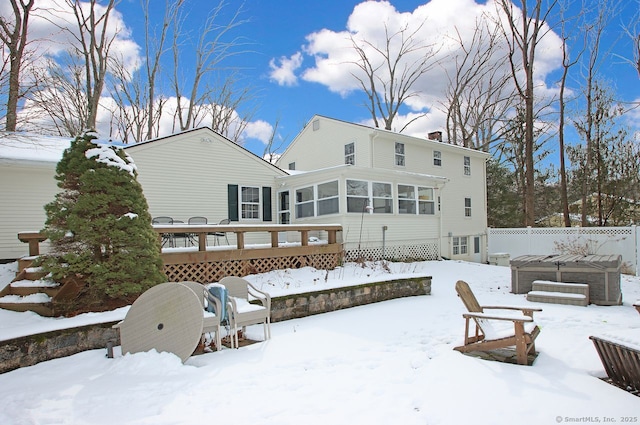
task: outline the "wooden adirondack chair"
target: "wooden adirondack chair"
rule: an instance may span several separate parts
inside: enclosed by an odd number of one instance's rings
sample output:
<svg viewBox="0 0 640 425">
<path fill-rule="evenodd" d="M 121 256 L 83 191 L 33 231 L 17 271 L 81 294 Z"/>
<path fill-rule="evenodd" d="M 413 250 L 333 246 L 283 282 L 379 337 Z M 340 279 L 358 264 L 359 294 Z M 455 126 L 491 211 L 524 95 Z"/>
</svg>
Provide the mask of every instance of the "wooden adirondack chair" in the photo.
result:
<svg viewBox="0 0 640 425">
<path fill-rule="evenodd" d="M 453 348 L 463 353 L 475 351 L 490 351 L 503 348 L 515 347 L 518 364 L 528 365 L 528 355 L 531 353 L 535 354 L 535 340 L 540 330 L 533 320 L 533 311 L 543 311 L 537 308 L 501 306 L 481 306 L 466 282 L 459 280 L 455 287 L 458 294 L 469 312 L 462 315 L 465 320 L 465 332 L 464 345 Z M 489 309 L 494 310 L 504 310 L 495 314 L 484 312 Z M 514 326 L 504 326 L 510 322 Z M 472 320 L 475 327 L 472 331 Z"/>
</svg>

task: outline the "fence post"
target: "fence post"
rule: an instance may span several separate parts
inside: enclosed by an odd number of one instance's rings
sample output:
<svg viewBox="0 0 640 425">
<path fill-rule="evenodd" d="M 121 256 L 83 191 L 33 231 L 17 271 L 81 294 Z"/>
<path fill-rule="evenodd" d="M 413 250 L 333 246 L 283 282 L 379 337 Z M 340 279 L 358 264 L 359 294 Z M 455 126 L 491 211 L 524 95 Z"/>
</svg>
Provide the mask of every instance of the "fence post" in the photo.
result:
<svg viewBox="0 0 640 425">
<path fill-rule="evenodd" d="M 636 273 L 635 274 L 636 276 L 640 276 L 640 250 L 639 246 L 640 240 L 640 228 L 636 225 L 632 225 L 632 229 L 633 229 L 632 233 L 634 236 L 634 243 L 636 256 L 635 261 L 635 269 Z"/>
</svg>

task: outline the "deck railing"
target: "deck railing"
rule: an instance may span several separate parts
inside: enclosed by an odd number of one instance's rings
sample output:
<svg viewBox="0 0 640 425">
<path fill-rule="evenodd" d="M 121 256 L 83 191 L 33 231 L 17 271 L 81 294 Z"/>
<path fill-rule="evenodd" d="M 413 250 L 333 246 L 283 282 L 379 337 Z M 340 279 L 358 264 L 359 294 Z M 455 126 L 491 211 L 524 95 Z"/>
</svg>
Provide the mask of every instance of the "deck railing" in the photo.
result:
<svg viewBox="0 0 640 425">
<path fill-rule="evenodd" d="M 342 230 L 342 225 L 323 225 L 319 224 L 297 225 L 200 225 L 191 225 L 180 224 L 176 225 L 154 225 L 154 230 L 159 233 L 162 242 L 163 235 L 189 235 L 198 240 L 198 251 L 207 251 L 207 236 L 216 233 L 234 233 L 236 237 L 236 248 L 240 250 L 245 248 L 245 233 L 270 233 L 270 239 L 271 247 L 276 248 L 279 246 L 278 235 L 281 232 L 298 232 L 300 235 L 300 242 L 302 246 L 309 246 L 309 232 L 327 232 L 327 243 L 331 245 L 337 243 L 337 232 Z"/>
<path fill-rule="evenodd" d="M 203 283 L 216 281 L 227 275 L 243 276 L 248 274 L 268 272 L 272 270 L 310 266 L 320 269 L 332 269 L 339 265 L 343 256 L 343 244 L 338 242 L 337 233 L 342 231 L 342 226 L 333 224 L 283 225 L 249 225 L 245 224 L 215 225 L 181 225 L 153 225 L 161 242 L 168 236 L 174 239 L 176 235 L 186 236 L 197 241 L 197 249 L 163 249 L 162 256 L 165 273 L 169 281 L 178 281 L 191 280 Z M 40 232 L 21 232 L 19 236 L 20 240 L 29 244 L 29 256 L 39 255 L 39 243 L 46 239 Z M 218 246 L 208 245 L 208 236 L 216 233 L 229 233 L 235 235 L 235 245 Z M 269 234 L 263 239 L 269 243 L 247 245 L 246 234 Z M 299 235 L 291 238 L 297 243 L 279 243 L 279 232 L 293 232 Z M 319 241 L 310 242 L 310 233 L 319 235 Z"/>
</svg>

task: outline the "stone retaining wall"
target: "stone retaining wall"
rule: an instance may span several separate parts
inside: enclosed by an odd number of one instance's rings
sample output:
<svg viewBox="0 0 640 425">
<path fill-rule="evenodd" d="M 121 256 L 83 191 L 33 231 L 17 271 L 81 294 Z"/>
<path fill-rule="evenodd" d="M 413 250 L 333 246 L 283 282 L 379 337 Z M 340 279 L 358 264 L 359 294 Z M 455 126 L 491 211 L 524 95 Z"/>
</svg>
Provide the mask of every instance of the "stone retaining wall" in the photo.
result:
<svg viewBox="0 0 640 425">
<path fill-rule="evenodd" d="M 403 297 L 426 295 L 431 293 L 431 276 L 369 283 L 351 287 L 337 288 L 273 298 L 271 315 L 272 323 L 362 305 Z M 118 331 L 111 328 L 116 321 L 54 331 L 12 339 L 0 342 L 0 373 L 35 364 L 40 362 L 72 355 L 83 351 L 95 349 L 106 349 L 109 342 L 116 346 L 120 344 Z"/>
</svg>

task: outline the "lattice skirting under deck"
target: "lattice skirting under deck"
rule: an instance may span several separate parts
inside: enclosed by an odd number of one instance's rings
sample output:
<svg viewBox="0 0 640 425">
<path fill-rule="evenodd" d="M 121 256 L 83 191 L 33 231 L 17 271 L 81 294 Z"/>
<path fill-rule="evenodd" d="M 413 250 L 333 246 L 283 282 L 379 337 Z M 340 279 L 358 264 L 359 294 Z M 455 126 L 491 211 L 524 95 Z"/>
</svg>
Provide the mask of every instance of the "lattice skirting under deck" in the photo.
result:
<svg viewBox="0 0 640 425">
<path fill-rule="evenodd" d="M 323 270 L 331 270 L 338 266 L 342 260 L 341 254 L 327 254 L 305 255 L 271 258 L 264 258 L 245 260 L 233 260 L 212 262 L 173 264 L 165 264 L 164 271 L 169 281 L 194 281 L 202 283 L 218 282 L 224 276 L 238 276 L 242 277 L 251 274 L 263 273 L 275 270 L 281 270 L 292 268 L 312 267 Z"/>
<path fill-rule="evenodd" d="M 440 255 L 437 243 L 428 243 L 430 244 L 388 246 L 384 247 L 384 253 L 382 246 L 376 247 L 368 247 L 360 249 L 347 249 L 345 253 L 344 261 L 348 262 L 360 260 L 370 261 L 387 260 L 395 260 L 399 261 L 414 260 L 426 261 L 429 260 L 438 260 Z"/>
</svg>

